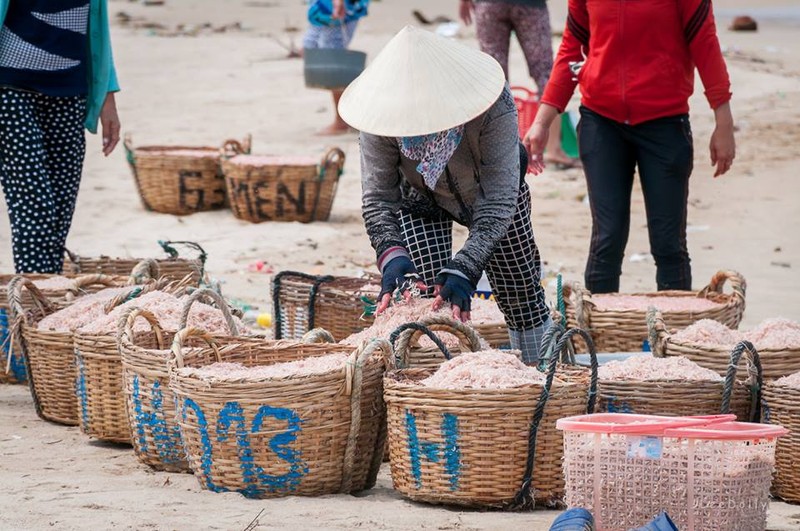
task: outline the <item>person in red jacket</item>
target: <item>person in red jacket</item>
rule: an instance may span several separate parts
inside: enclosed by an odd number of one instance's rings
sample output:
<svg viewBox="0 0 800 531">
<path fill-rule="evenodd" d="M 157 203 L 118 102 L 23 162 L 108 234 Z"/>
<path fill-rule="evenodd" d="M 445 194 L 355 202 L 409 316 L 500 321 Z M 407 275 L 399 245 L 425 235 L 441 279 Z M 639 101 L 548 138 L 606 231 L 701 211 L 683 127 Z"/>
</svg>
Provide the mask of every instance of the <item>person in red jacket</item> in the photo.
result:
<svg viewBox="0 0 800 531">
<path fill-rule="evenodd" d="M 645 202 L 651 251 L 657 265 L 657 289 L 691 290 L 691 271 L 686 239 L 686 227 L 689 180 L 693 165 L 693 149 L 688 100 L 693 91 L 695 66 L 699 73 L 717 123 L 710 140 L 710 156 L 715 178 L 729 171 L 736 153 L 730 104 L 730 82 L 718 39 L 710 0 L 664 0 L 648 2 L 569 0 L 569 11 L 563 39 L 534 123 L 525 138 L 533 173 L 540 173 L 545 165 L 542 157 L 551 122 L 563 111 L 578 84 L 582 95 L 578 141 L 586 179 L 593 221 L 590 249 L 585 272 L 586 288 L 595 293 L 618 292 L 621 267 L 630 227 L 630 202 L 634 171 L 638 166 Z"/>
</svg>

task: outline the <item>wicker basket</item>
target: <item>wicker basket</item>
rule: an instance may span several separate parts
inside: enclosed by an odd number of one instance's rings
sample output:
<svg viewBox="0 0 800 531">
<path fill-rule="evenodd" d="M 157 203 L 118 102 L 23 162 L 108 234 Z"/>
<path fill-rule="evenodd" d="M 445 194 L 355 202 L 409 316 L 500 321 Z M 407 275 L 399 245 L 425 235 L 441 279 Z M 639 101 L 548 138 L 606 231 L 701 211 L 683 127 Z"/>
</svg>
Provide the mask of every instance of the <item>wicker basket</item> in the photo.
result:
<svg viewBox="0 0 800 531">
<path fill-rule="evenodd" d="M 475 352 L 481 350 L 485 344 L 475 330 L 463 323 L 446 316 L 438 315 L 430 315 L 416 322 L 402 325 L 392 333 L 389 339 L 393 346 L 396 366 L 400 368 L 410 368 L 421 369 L 428 368 L 435 369 L 453 354 L 464 352 Z M 441 339 L 440 334 L 450 334 L 459 340 L 459 347 L 447 349 Z M 420 340 L 424 335 L 431 339 L 435 345 L 420 346 Z"/>
<path fill-rule="evenodd" d="M 564 440 L 554 425 L 559 418 L 593 410 L 593 392 L 586 385 L 560 380 L 553 386 L 558 356 L 552 356 L 545 385 L 529 385 L 506 389 L 477 389 L 445 390 L 419 386 L 417 382 L 433 373 L 434 369 L 403 369 L 389 372 L 384 379 L 384 396 L 387 407 L 391 472 L 395 489 L 411 500 L 482 507 L 530 508 L 534 499 L 541 504 L 557 504 L 563 494 L 564 485 L 560 465 Z M 577 331 L 569 331 L 556 346 L 561 350 Z M 412 329 L 402 333 L 412 335 Z"/>
<path fill-rule="evenodd" d="M 762 385 L 762 374 L 760 364 L 748 363 L 748 377 L 746 382 L 736 382 L 736 376 L 741 354 L 740 349 L 728 353 L 728 368 L 724 381 L 655 380 L 651 381 L 625 380 L 600 380 L 598 410 L 602 412 L 642 414 L 665 416 L 683 416 L 712 415 L 720 413 L 734 413 L 738 420 L 746 422 L 758 421 L 760 413 L 756 396 Z"/>
<path fill-rule="evenodd" d="M 590 331 L 598 351 L 605 352 L 628 352 L 641 351 L 648 338 L 646 311 L 632 310 L 599 310 L 592 302 L 592 294 L 576 283 L 564 287 L 564 296 L 568 325 Z M 682 291 L 662 291 L 644 294 L 633 294 L 651 297 L 700 297 L 719 303 L 719 307 L 699 312 L 665 312 L 665 317 L 671 325 L 681 328 L 686 327 L 702 319 L 710 319 L 718 321 L 734 329 L 738 327 L 744 313 L 746 284 L 744 279 L 739 273 L 732 271 L 719 271 L 712 278 L 708 285 L 698 292 Z M 732 294 L 722 294 L 723 286 L 727 281 L 731 285 Z"/>
<path fill-rule="evenodd" d="M 337 147 L 327 150 L 319 166 L 315 159 L 307 157 L 255 157 L 239 156 L 222 162 L 231 209 L 237 218 L 256 223 L 267 221 L 297 221 L 301 222 L 328 221 L 339 178 L 343 170 L 345 158 L 343 151 Z"/>
<path fill-rule="evenodd" d="M 75 387 L 75 378 L 76 374 L 72 333 L 37 329 L 40 319 L 62 308 L 61 300 L 52 301 L 39 290 L 29 279 L 17 277 L 9 285 L 9 303 L 12 319 L 12 345 L 20 345 L 29 385 L 37 413 L 42 419 L 66 425 L 78 425 L 78 406 Z M 113 277 L 93 276 L 98 285 L 108 287 L 116 283 Z M 33 300 L 33 309 L 26 308 L 25 300 Z M 84 283 L 84 288 L 92 292 L 93 286 Z"/>
<path fill-rule="evenodd" d="M 384 341 L 375 341 L 356 349 L 343 345 L 316 345 L 284 341 L 276 343 L 229 345 L 224 360 L 241 363 L 250 368 L 336 352 L 351 353 L 346 367 L 322 374 L 274 379 L 247 378 L 243 380 L 208 382 L 181 372 L 180 368 L 206 366 L 208 356 L 201 348 L 183 352 L 182 344 L 190 329 L 177 334 L 173 347 L 175 368 L 170 373 L 170 387 L 178 399 L 180 426 L 190 465 L 204 488 L 214 491 L 237 491 L 248 497 L 261 498 L 295 495 L 313 496 L 340 492 L 347 493 L 371 488 L 375 483 L 385 439 L 384 422 L 385 410 L 382 400 L 382 376 L 390 358 L 390 346 Z"/>
<path fill-rule="evenodd" d="M 102 441 L 131 444 L 131 434 L 126 407 L 124 384 L 122 376 L 122 361 L 118 343 L 117 332 L 101 334 L 76 331 L 72 334 L 77 375 L 76 388 L 79 404 L 81 430 L 84 434 Z M 179 293 L 185 290 L 185 285 L 180 282 L 172 282 L 162 278 L 130 293 L 117 296 L 106 305 L 105 310 L 107 314 L 122 303 L 151 291 L 164 291 L 168 293 Z M 135 344 L 143 348 L 155 349 L 159 347 L 159 334 L 153 330 L 135 335 Z"/>
<path fill-rule="evenodd" d="M 153 314 L 138 308 L 131 308 L 120 318 L 117 338 L 122 364 L 122 374 L 127 414 L 134 449 L 139 460 L 157 470 L 177 472 L 190 471 L 174 411 L 175 397 L 169 388 L 169 372 L 167 364 L 171 352 L 168 347 L 174 338 L 174 332 L 164 331 Z M 203 289 L 195 291 L 186 301 L 181 319 L 181 330 L 185 327 L 192 304 L 201 298 L 211 298 L 222 312 L 231 336 L 221 338 L 217 335 L 213 340 L 218 343 L 227 343 L 239 340 L 237 327 L 230 314 L 227 303 L 215 292 Z M 147 348 L 137 345 L 137 336 L 132 328 L 138 317 L 147 319 L 156 338 L 156 348 Z M 260 342 L 264 338 L 253 338 Z"/>
<path fill-rule="evenodd" d="M 776 470 L 772 487 L 772 494 L 786 501 L 796 503 L 800 502 L 800 389 L 778 384 L 770 381 L 763 390 L 763 422 L 780 425 L 788 429 L 790 433 L 778 441 L 776 452 Z"/>
<path fill-rule="evenodd" d="M 470 323 L 474 330 L 483 340 L 487 342 L 490 347 L 499 349 L 504 348 L 510 348 L 510 343 L 509 332 L 506 323 L 502 322 L 503 323 L 484 323 L 480 324 L 474 323 Z"/>
<path fill-rule="evenodd" d="M 158 267 L 157 276 L 167 278 L 171 280 L 181 280 L 190 275 L 192 285 L 199 285 L 204 276 L 204 268 L 207 254 L 200 245 L 194 242 L 182 241 L 158 241 L 159 245 L 169 257 L 156 260 Z M 129 276 L 134 268 L 145 259 L 141 258 L 115 258 L 104 256 L 89 258 L 81 257 L 69 251 L 65 252 L 64 271 L 73 274 L 99 274 L 123 276 Z M 197 252 L 199 257 L 191 259 L 180 257 L 175 245 L 183 245 Z"/>
<path fill-rule="evenodd" d="M 714 371 L 722 375 L 726 375 L 730 359 L 731 345 L 708 345 L 677 341 L 669 332 L 660 311 L 648 316 L 648 325 L 650 329 L 650 343 L 654 346 L 653 351 L 656 356 L 664 357 L 669 356 L 683 356 L 702 366 Z M 759 354 L 763 369 L 763 378 L 768 381 L 800 371 L 800 348 L 793 349 L 759 349 Z"/>
<path fill-rule="evenodd" d="M 249 135 L 243 143 L 233 140 L 225 141 L 222 147 L 150 146 L 134 148 L 130 134 L 125 136 L 124 143 L 127 159 L 131 168 L 143 206 L 150 211 L 176 215 L 187 215 L 199 212 L 224 208 L 226 204 L 225 181 L 220 167 L 221 155 L 232 156 L 243 153 L 249 153 L 251 140 Z"/>
<path fill-rule="evenodd" d="M 362 289 L 366 286 L 380 283 L 380 276 L 371 274 L 363 278 L 345 277 L 317 276 L 291 271 L 282 271 L 274 276 L 272 283 L 272 294 L 274 309 L 274 338 L 279 339 L 299 339 L 308 331 L 315 328 L 323 328 L 332 334 L 336 341 L 340 341 L 371 326 L 374 320 L 371 309 L 378 291 Z"/>
</svg>

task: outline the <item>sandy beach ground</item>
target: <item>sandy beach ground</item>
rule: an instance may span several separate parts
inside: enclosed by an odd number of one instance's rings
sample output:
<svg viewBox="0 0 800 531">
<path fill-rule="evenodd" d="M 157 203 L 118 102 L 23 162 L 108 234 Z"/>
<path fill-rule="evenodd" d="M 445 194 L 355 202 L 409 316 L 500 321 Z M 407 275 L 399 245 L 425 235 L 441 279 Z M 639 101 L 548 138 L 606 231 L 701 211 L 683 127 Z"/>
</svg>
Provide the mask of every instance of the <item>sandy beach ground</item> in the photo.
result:
<svg viewBox="0 0 800 531">
<path fill-rule="evenodd" d="M 149 256 L 158 254 L 156 239 L 196 240 L 209 252 L 208 271 L 222 282 L 225 294 L 269 310 L 269 275 L 248 272 L 248 265 L 263 260 L 273 269 L 351 275 L 373 267 L 374 257 L 361 222 L 358 148 L 355 134 L 323 139 L 313 134 L 331 119 L 331 100 L 326 92 L 304 89 L 301 60 L 286 58 L 285 44 L 300 45 L 306 12 L 301 0 L 247 1 L 167 0 L 163 7 L 115 0 L 109 1 L 116 64 L 123 89 L 117 99 L 124 131 L 131 133 L 135 144 L 211 145 L 252 133 L 255 153 L 321 155 L 329 145 L 341 146 L 348 158 L 329 222 L 306 225 L 290 223 L 249 224 L 223 211 L 176 217 L 143 211 L 121 147 L 109 158 L 102 157 L 99 137 L 89 136 L 83 184 L 68 247 L 81 255 Z M 409 503 L 393 491 L 386 466 L 376 488 L 358 497 L 347 496 L 251 501 L 233 493 L 213 494 L 202 490 L 192 476 L 156 473 L 139 464 L 129 448 L 91 442 L 76 430 L 47 423 L 36 418 L 28 391 L 22 386 L 1 386 L 0 391 L 0 529 L 243 529 L 260 513 L 258 529 L 546 529 L 557 513 L 552 511 L 517 514 L 465 511 Z M 714 120 L 699 86 L 691 104 L 696 156 L 690 196 L 689 237 L 695 288 L 702 288 L 719 268 L 740 270 L 748 282 L 745 328 L 779 315 L 800 321 L 797 270 L 800 265 L 800 183 L 797 178 L 800 147 L 800 8 L 794 0 L 767 0 L 756 7 L 743 0 L 715 1 L 721 43 L 725 49 L 733 85 L 738 154 L 731 173 L 713 180 L 707 147 Z M 547 272 L 580 281 L 588 247 L 590 218 L 581 171 L 550 171 L 529 179 L 534 196 L 534 227 Z M 396 31 L 412 21 L 411 9 L 421 9 L 427 16 L 456 15 L 457 0 L 385 0 L 372 4 L 370 16 L 362 22 L 352 45 L 373 57 Z M 621 290 L 655 290 L 655 270 L 648 254 L 643 202 L 637 185 Z M 159 36 L 156 30 L 119 24 L 121 11 L 137 20 L 190 30 L 204 23 L 242 26 L 220 34 L 201 30 L 197 36 Z M 800 507 L 772 502 L 768 529 L 800 529 Z M 8 223 L 4 203 L 0 217 L 0 272 L 12 271 Z M 726 30 L 732 16 L 748 13 L 760 22 L 756 33 L 736 33 Z M 532 86 L 516 43 L 511 55 L 511 83 Z M 549 1 L 554 29 L 561 29 L 566 15 L 566 1 Z M 477 47 L 472 26 L 461 31 L 460 38 Z"/>
</svg>

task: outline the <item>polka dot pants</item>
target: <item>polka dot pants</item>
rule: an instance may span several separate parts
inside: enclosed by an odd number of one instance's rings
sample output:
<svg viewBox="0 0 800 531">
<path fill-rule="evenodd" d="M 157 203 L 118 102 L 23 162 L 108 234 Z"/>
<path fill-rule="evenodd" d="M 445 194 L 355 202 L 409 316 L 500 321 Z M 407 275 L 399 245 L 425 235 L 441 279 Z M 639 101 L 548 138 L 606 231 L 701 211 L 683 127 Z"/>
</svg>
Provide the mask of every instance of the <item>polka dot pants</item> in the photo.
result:
<svg viewBox="0 0 800 531">
<path fill-rule="evenodd" d="M 0 87 L 0 179 L 9 213 L 15 268 L 18 273 L 60 273 L 62 269 L 64 247 L 73 215 L 79 187 L 85 151 L 84 121 L 86 112 L 86 97 L 54 97 Z"/>
</svg>

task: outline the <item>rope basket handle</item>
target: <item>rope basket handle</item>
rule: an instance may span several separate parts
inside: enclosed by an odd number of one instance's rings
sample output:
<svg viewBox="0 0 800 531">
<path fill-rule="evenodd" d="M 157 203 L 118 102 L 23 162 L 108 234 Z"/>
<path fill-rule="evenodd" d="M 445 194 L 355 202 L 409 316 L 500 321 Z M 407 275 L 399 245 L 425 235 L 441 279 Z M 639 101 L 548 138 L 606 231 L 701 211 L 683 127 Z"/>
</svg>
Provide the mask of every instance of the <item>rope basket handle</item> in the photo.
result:
<svg viewBox="0 0 800 531">
<path fill-rule="evenodd" d="M 528 452 L 524 477 L 520 488 L 511 504 L 512 509 L 522 510 L 533 508 L 535 499 L 531 493 L 533 472 L 535 459 L 536 441 L 539 425 L 544 415 L 546 405 L 550 396 L 550 392 L 560 356 L 552 355 L 549 359 L 544 387 L 541 393 L 535 409 L 529 433 L 528 446 Z M 587 409 L 588 413 L 593 413 L 597 386 L 597 360 L 595 347 L 590 334 L 583 329 L 573 328 L 561 334 L 555 346 L 554 351 L 559 353 L 565 350 L 572 341 L 573 336 L 580 335 L 586 343 L 590 354 L 592 373 Z"/>
<path fill-rule="evenodd" d="M 123 138 L 123 144 L 127 161 L 131 166 L 131 167 L 135 169 L 135 150 L 132 139 L 132 135 L 130 132 L 126 132 Z"/>
<path fill-rule="evenodd" d="M 326 330 L 322 328 L 314 328 L 303 335 L 301 339 L 301 343 L 313 344 L 336 343 L 335 338 Z"/>
<path fill-rule="evenodd" d="M 76 268 L 76 272 L 80 274 L 80 256 L 65 247 L 64 249 L 66 260 L 69 261 L 70 265 Z"/>
<path fill-rule="evenodd" d="M 156 291 L 164 288 L 170 283 L 166 280 L 162 279 L 157 281 L 150 281 L 143 286 L 133 285 L 127 285 L 130 289 L 117 295 L 108 301 L 103 308 L 104 314 L 109 314 L 117 307 L 152 291 Z"/>
<path fill-rule="evenodd" d="M 175 259 L 180 258 L 180 252 L 173 246 L 178 245 L 182 245 L 198 252 L 198 258 L 204 266 L 206 262 L 208 255 L 204 249 L 198 242 L 182 240 L 181 241 L 163 240 L 158 240 L 158 244 L 162 249 L 170 258 Z"/>
<path fill-rule="evenodd" d="M 132 269 L 127 283 L 129 286 L 143 284 L 148 280 L 157 280 L 160 276 L 160 268 L 157 261 L 155 259 L 149 258 L 141 261 Z"/>
<path fill-rule="evenodd" d="M 281 301 L 281 290 L 283 278 L 294 277 L 297 279 L 311 281 L 312 285 L 309 293 L 307 325 L 309 329 L 314 329 L 316 296 L 322 283 L 334 281 L 334 277 L 329 275 L 323 276 L 317 276 L 299 272 L 286 270 L 278 273 L 272 279 L 273 315 L 274 327 L 274 338 L 277 340 L 283 339 Z"/>
<path fill-rule="evenodd" d="M 731 270 L 721 270 L 714 274 L 707 286 L 698 293 L 698 297 L 703 298 L 707 298 L 710 293 L 715 293 L 722 294 L 725 283 L 729 283 L 732 290 L 732 298 L 734 303 L 744 304 L 746 295 L 746 282 L 743 276 L 738 272 Z"/>
<path fill-rule="evenodd" d="M 120 317 L 117 322 L 117 342 L 120 346 L 123 344 L 135 346 L 135 336 L 134 327 L 136 319 L 141 317 L 147 321 L 155 335 L 157 348 L 161 350 L 166 348 L 164 340 L 163 330 L 156 316 L 150 311 L 138 307 L 134 307 L 126 310 Z"/>
<path fill-rule="evenodd" d="M 748 374 L 748 385 L 751 391 L 751 405 L 749 422 L 760 422 L 761 414 L 761 405 L 763 385 L 763 371 L 761 361 L 758 352 L 752 343 L 745 340 L 738 343 L 732 350 L 724 384 L 721 408 L 721 414 L 730 414 L 730 404 L 739 363 L 743 355 L 746 355 Z"/>
<path fill-rule="evenodd" d="M 343 170 L 346 157 L 342 149 L 338 147 L 332 147 L 327 149 L 322 158 L 321 163 L 321 167 L 326 174 L 328 168 L 337 168 L 337 176 L 340 175 Z"/>
<path fill-rule="evenodd" d="M 44 316 L 55 311 L 56 307 L 39 288 L 35 285 L 33 281 L 23 276 L 16 276 L 7 284 L 7 295 L 11 321 L 26 320 L 26 312 L 23 305 L 23 289 L 27 289 L 31 296 L 34 303 Z"/>
<path fill-rule="evenodd" d="M 418 321 L 402 325 L 391 333 L 389 340 L 394 347 L 395 360 L 400 367 L 408 367 L 410 350 L 417 345 L 419 338 L 424 334 L 428 336 L 444 355 L 448 361 L 453 356 L 438 336 L 432 332 L 443 332 L 453 334 L 458 340 L 463 350 L 474 352 L 481 350 L 481 338 L 473 328 L 461 322 L 445 316 L 432 315 L 423 318 Z"/>
<path fill-rule="evenodd" d="M 216 362 L 220 363 L 222 361 L 218 347 L 212 336 L 202 329 L 194 328 L 184 328 L 175 335 L 171 348 L 171 357 L 169 362 L 170 368 L 184 368 L 183 349 L 185 344 L 189 339 L 197 337 L 203 339 L 213 351 Z"/>
<path fill-rule="evenodd" d="M 350 425 L 345 451 L 342 470 L 342 481 L 340 487 L 340 493 L 349 493 L 352 488 L 352 483 L 355 461 L 355 457 L 361 426 L 361 402 L 363 378 L 363 366 L 371 356 L 380 351 L 385 363 L 392 357 L 392 346 L 384 339 L 375 339 L 371 341 L 362 343 L 351 355 L 346 362 L 346 373 L 345 377 L 346 385 L 345 393 L 350 396 L 350 408 L 351 412 Z"/>
<path fill-rule="evenodd" d="M 179 323 L 179 328 L 183 329 L 187 327 L 188 319 L 192 305 L 200 299 L 205 299 L 209 300 L 219 309 L 228 328 L 229 334 L 234 337 L 238 337 L 240 332 L 234 320 L 227 301 L 217 292 L 211 289 L 205 288 L 200 288 L 191 293 L 184 304 L 182 310 Z"/>
<path fill-rule="evenodd" d="M 575 314 L 578 327 L 583 330 L 589 330 L 589 324 L 591 320 L 591 309 L 593 305 L 591 292 L 583 287 L 579 282 L 571 282 L 569 286 L 570 293 L 568 298 L 572 299 L 575 307 Z"/>
<path fill-rule="evenodd" d="M 646 321 L 648 329 L 648 342 L 654 357 L 665 358 L 667 351 L 667 345 L 670 337 L 670 333 L 667 329 L 662 313 L 654 307 L 650 306 L 648 309 Z"/>
</svg>

